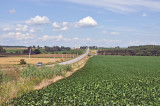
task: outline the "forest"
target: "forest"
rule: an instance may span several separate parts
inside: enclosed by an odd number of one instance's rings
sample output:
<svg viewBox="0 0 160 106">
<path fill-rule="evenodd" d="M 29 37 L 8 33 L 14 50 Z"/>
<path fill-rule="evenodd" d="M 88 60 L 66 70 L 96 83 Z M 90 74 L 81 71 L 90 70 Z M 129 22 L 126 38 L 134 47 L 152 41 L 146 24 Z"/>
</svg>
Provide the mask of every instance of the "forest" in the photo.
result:
<svg viewBox="0 0 160 106">
<path fill-rule="evenodd" d="M 141 46 L 130 46 L 127 48 L 122 48 L 118 47 L 112 48 L 107 48 L 99 49 L 98 52 L 99 55 L 123 55 L 138 56 L 160 56 L 160 46 L 158 45 L 143 45 Z"/>
</svg>

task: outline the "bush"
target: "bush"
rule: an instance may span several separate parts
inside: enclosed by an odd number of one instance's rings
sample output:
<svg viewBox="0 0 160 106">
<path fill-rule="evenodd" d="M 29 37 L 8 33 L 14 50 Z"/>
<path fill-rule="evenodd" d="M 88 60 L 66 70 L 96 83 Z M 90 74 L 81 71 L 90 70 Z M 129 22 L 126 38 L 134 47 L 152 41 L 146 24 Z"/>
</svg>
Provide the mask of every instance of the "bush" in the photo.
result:
<svg viewBox="0 0 160 106">
<path fill-rule="evenodd" d="M 35 49 L 34 53 L 35 51 L 35 54 L 40 54 L 41 53 L 39 49 Z"/>
<path fill-rule="evenodd" d="M 20 59 L 20 65 L 26 64 L 26 61 L 24 59 Z"/>
</svg>

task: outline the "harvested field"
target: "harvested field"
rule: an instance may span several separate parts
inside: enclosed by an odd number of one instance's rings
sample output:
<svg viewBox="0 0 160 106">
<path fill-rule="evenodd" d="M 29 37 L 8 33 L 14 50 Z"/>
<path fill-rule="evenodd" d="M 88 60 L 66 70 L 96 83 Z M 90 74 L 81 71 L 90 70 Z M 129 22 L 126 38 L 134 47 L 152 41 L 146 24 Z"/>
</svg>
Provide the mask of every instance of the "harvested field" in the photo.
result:
<svg viewBox="0 0 160 106">
<path fill-rule="evenodd" d="M 49 63 L 60 62 L 68 60 L 76 56 L 77 55 L 71 54 L 62 54 L 64 55 L 60 54 L 54 54 L 56 55 L 52 54 L 39 54 L 35 55 L 31 55 L 30 62 L 30 64 L 34 64 L 34 65 L 38 63 L 39 62 L 43 62 L 45 64 Z M 20 59 L 24 59 L 28 64 L 29 62 L 29 60 L 28 55 L 0 55 L 0 61 L 1 59 L 0 64 L 0 68 L 10 67 L 14 67 L 12 66 L 20 63 Z"/>
<path fill-rule="evenodd" d="M 0 60 L 0 65 L 6 65 L 7 64 L 8 65 L 19 64 L 20 60 L 20 59 L 24 59 L 27 63 L 29 63 L 29 59 L 26 57 L 0 57 L 1 61 Z M 54 58 L 49 58 L 51 59 L 47 58 L 31 58 L 30 61 L 31 64 L 37 64 L 39 62 L 44 62 L 42 63 L 46 64 L 50 62 L 54 62 Z M 55 58 L 55 61 L 61 61 L 61 58 Z M 67 59 L 69 58 L 64 58 Z"/>
</svg>

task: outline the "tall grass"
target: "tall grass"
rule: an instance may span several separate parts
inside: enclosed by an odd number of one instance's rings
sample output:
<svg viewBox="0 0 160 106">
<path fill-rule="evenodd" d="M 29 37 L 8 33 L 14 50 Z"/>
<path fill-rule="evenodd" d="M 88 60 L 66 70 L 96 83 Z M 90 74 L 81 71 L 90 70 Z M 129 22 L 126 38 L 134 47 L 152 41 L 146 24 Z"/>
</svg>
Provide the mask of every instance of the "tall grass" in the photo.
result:
<svg viewBox="0 0 160 106">
<path fill-rule="evenodd" d="M 37 77 L 41 79 L 48 78 L 50 78 L 55 75 L 63 75 L 62 72 L 66 72 L 71 70 L 71 66 L 69 65 L 60 65 L 56 64 L 54 67 L 54 68 L 43 66 L 40 68 L 39 68 L 35 66 L 29 66 L 21 71 L 21 76 L 25 78 L 27 77 L 32 78 L 36 78 Z"/>
<path fill-rule="evenodd" d="M 50 79 L 56 77 L 54 76 L 62 75 L 62 76 L 66 74 L 67 71 L 71 71 L 72 68 L 71 65 L 59 65 L 57 64 L 53 67 L 48 67 L 44 66 L 40 67 L 32 66 L 28 66 L 22 70 L 21 70 L 20 74 L 20 78 L 18 80 L 14 80 L 7 82 L 3 80 L 3 74 L 0 70 L 0 78 L 2 79 L 0 85 L 0 105 L 2 105 L 2 103 L 6 102 L 11 99 L 18 96 L 22 95 L 31 91 L 34 90 L 34 86 L 38 84 L 43 80 L 46 79 Z"/>
</svg>

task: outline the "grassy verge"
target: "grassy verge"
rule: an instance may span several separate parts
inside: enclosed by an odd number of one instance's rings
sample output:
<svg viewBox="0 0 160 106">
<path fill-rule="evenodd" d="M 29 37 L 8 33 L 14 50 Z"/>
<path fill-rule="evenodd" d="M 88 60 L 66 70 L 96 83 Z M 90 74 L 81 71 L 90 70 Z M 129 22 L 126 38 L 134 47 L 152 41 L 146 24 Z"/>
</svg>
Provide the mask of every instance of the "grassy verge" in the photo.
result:
<svg viewBox="0 0 160 106">
<path fill-rule="evenodd" d="M 0 105 L 5 102 L 6 102 L 11 99 L 15 97 L 19 96 L 34 90 L 34 86 L 38 84 L 43 80 L 46 79 L 50 79 L 55 77 L 56 76 L 64 76 L 67 71 L 71 71 L 72 68 L 71 65 L 59 65 L 57 64 L 53 67 L 48 67 L 42 66 L 44 67 L 29 66 L 20 71 L 20 74 L 18 79 L 17 80 L 7 81 L 5 80 L 9 80 L 8 78 L 3 75 L 2 71 L 0 71 L 0 79 L 1 77 L 0 84 Z"/>
</svg>

